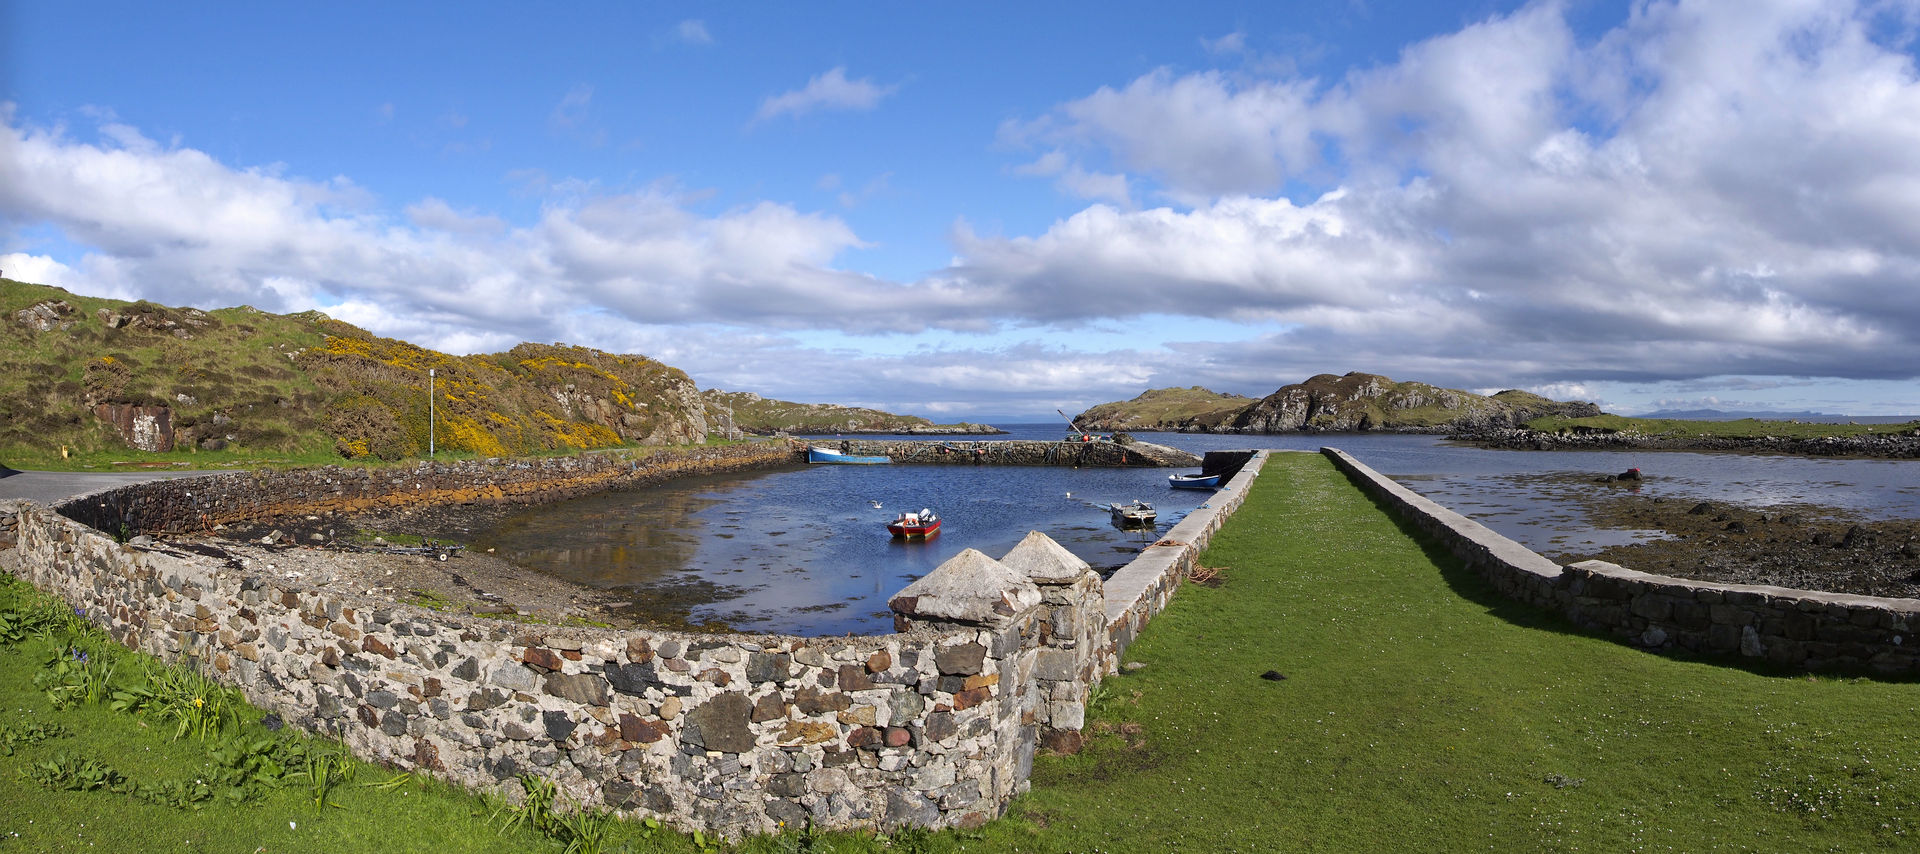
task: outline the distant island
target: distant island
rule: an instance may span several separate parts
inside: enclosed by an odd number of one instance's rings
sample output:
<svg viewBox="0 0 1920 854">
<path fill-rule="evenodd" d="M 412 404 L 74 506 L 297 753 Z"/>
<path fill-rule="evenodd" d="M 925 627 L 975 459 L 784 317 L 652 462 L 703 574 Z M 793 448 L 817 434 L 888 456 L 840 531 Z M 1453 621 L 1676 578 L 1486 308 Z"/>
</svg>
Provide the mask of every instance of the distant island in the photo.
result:
<svg viewBox="0 0 1920 854">
<path fill-rule="evenodd" d="M 1546 415 L 1574 418 L 1603 415 L 1598 406 L 1585 402 L 1561 403 L 1526 391 L 1508 390 L 1489 396 L 1417 382 L 1398 382 L 1376 374 L 1353 372 L 1340 376 L 1325 373 L 1284 387 L 1259 400 L 1196 388 L 1150 390 L 1130 401 L 1100 404 L 1081 413 L 1074 422 L 1083 429 L 1102 431 L 1145 431 L 1264 434 L 1308 432 L 1397 432 L 1448 433 L 1499 426 L 1517 428 Z"/>
<path fill-rule="evenodd" d="M 748 433 L 771 435 L 776 433 L 827 434 L 843 433 L 866 434 L 980 435 L 1001 434 L 1005 432 L 989 425 L 966 423 L 939 425 L 923 417 L 899 415 L 872 409 L 825 404 L 798 403 L 769 399 L 753 393 L 707 390 L 701 393 L 711 420 L 717 430 L 729 426 Z"/>
</svg>

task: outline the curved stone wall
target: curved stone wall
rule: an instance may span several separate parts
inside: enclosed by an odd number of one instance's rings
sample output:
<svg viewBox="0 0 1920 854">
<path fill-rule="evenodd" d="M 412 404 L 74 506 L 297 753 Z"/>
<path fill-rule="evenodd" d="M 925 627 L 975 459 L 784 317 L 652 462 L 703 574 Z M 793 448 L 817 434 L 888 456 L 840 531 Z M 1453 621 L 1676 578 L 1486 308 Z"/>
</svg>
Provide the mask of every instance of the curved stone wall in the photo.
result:
<svg viewBox="0 0 1920 854">
<path fill-rule="evenodd" d="M 987 608 L 930 617 L 934 602 L 896 596 L 897 634 L 869 637 L 804 638 L 536 626 L 437 612 L 276 574 L 270 566 L 238 568 L 158 542 L 134 547 L 101 532 L 188 532 L 235 519 L 425 503 L 531 501 L 700 472 L 787 463 L 792 451 L 752 447 L 655 454 L 636 460 L 616 456 L 436 464 L 397 470 L 313 469 L 153 482 L 78 498 L 55 511 L 25 502 L 11 506 L 16 572 L 81 609 L 122 643 L 170 660 L 190 662 L 303 728 L 337 736 L 361 756 L 514 795 L 521 773 L 553 779 L 566 799 L 737 836 L 810 820 L 821 827 L 971 826 L 992 818 L 1026 786 L 1038 737 L 1080 728 L 1089 691 L 1148 618 L 1162 608 L 1199 551 L 1243 497 L 1265 456 L 1256 456 L 1224 489 L 1103 586 L 1098 576 L 1049 540 L 1004 584 L 958 579 Z M 966 572 L 957 557 L 934 574 Z"/>
<path fill-rule="evenodd" d="M 1719 584 L 1643 573 L 1600 561 L 1586 561 L 1563 567 L 1381 475 L 1338 449 L 1323 447 L 1322 452 L 1366 491 L 1440 542 L 1504 595 L 1563 615 L 1580 627 L 1606 633 L 1651 650 L 1675 649 L 1761 660 L 1789 668 L 1864 670 L 1893 675 L 1920 674 L 1920 640 L 1913 635 L 1920 622 L 1920 600 L 1861 596 L 1755 585 Z"/>
</svg>

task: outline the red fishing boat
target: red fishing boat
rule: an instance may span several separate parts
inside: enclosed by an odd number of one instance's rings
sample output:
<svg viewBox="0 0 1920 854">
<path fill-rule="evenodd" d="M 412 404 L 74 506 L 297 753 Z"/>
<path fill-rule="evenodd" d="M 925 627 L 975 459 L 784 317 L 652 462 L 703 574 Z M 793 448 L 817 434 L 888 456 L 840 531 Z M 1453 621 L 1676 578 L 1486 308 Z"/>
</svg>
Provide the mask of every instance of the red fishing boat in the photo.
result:
<svg viewBox="0 0 1920 854">
<path fill-rule="evenodd" d="M 902 513 L 893 521 L 887 524 L 886 528 L 894 538 L 926 538 L 938 534 L 942 522 L 930 509 L 924 509 L 918 513 Z"/>
</svg>

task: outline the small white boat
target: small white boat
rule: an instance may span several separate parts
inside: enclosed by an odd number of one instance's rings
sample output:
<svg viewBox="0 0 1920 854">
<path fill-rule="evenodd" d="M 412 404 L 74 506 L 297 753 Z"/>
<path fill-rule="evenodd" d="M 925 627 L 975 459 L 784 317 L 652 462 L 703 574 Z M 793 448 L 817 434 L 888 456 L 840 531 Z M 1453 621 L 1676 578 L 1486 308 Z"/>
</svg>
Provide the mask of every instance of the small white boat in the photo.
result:
<svg viewBox="0 0 1920 854">
<path fill-rule="evenodd" d="M 892 462 L 888 456 L 864 456 L 847 454 L 820 447 L 814 446 L 808 449 L 808 463 L 848 464 L 886 464 Z"/>
<path fill-rule="evenodd" d="M 1113 503 L 1109 505 L 1112 518 L 1115 523 L 1123 525 L 1148 525 L 1154 523 L 1158 515 L 1151 504 L 1140 500 L 1135 500 L 1127 504 Z"/>
</svg>

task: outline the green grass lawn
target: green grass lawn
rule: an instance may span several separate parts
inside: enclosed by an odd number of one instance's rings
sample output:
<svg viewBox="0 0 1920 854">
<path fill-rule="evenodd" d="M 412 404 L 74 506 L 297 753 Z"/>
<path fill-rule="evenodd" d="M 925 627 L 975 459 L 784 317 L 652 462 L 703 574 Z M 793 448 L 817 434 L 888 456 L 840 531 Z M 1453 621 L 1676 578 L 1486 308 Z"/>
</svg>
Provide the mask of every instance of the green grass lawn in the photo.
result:
<svg viewBox="0 0 1920 854">
<path fill-rule="evenodd" d="M 1920 814 L 1920 684 L 1758 672 L 1721 663 L 1666 659 L 1588 635 L 1500 598 L 1450 558 L 1418 541 L 1317 455 L 1276 454 L 1244 504 L 1203 558 L 1227 579 L 1219 588 L 1187 584 L 1127 654 L 1146 667 L 1108 680 L 1098 693 L 1085 752 L 1036 761 L 1032 792 L 1014 802 L 1008 817 L 975 831 L 882 838 L 853 834 L 758 838 L 737 846 L 743 852 L 858 851 L 1344 851 L 1915 850 Z M 489 804 L 446 787 L 409 781 L 391 791 L 364 786 L 394 773 L 365 765 L 335 799 L 343 809 L 317 808 L 298 779 L 253 804 L 180 811 L 109 792 L 50 791 L 21 776 L 26 767 L 62 752 L 100 758 L 133 779 L 156 780 L 214 769 L 203 742 L 171 739 L 158 723 L 89 704 L 56 713 L 31 682 L 39 666 L 21 647 L 0 647 L 0 729 L 53 720 L 74 731 L 0 756 L 0 854 L 9 851 L 561 851 L 561 844 L 523 830 L 503 836 L 488 824 Z M 604 850 L 699 850 L 688 837 L 620 825 Z"/>
<path fill-rule="evenodd" d="M 1318 455 L 1277 454 L 1202 561 L 1225 571 L 1223 587 L 1185 586 L 1126 655 L 1146 667 L 1108 681 L 1090 724 L 1090 748 L 1077 756 L 1039 760 L 1030 793 L 967 850 L 1083 851 L 1642 850 L 1916 850 L 1920 800 L 1920 684 L 1760 673 L 1716 662 L 1674 661 L 1573 631 L 1561 622 L 1507 602 L 1437 549 L 1424 548 Z M 1259 678 L 1270 669 L 1286 676 L 1283 682 Z"/>
</svg>

